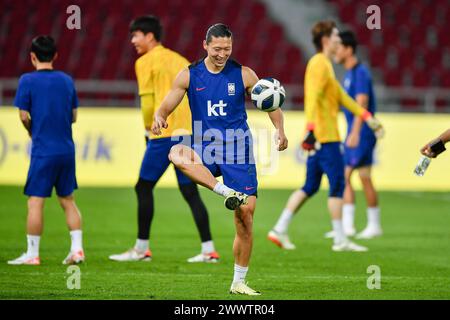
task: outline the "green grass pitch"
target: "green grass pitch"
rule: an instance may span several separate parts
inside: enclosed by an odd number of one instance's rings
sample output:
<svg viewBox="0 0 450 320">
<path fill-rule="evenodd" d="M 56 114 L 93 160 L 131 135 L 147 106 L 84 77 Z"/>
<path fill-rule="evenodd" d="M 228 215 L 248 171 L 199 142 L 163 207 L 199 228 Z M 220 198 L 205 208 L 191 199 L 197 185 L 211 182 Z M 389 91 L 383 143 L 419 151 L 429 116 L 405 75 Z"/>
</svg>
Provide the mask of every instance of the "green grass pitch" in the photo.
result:
<svg viewBox="0 0 450 320">
<path fill-rule="evenodd" d="M 26 198 L 22 194 L 22 188 L 1 186 L 0 194 L 0 299 L 248 299 L 248 297 L 228 295 L 233 269 L 232 245 L 234 234 L 232 214 L 223 208 L 222 199 L 206 190 L 201 191 L 208 208 L 213 236 L 222 260 L 217 264 L 187 264 L 186 259 L 200 251 L 199 238 L 189 210 L 177 189 L 157 189 L 155 193 L 156 202 L 155 217 L 151 235 L 151 247 L 154 257 L 153 262 L 121 263 L 108 261 L 108 255 L 126 250 L 134 244 L 136 232 L 136 201 L 132 188 L 83 188 L 76 192 L 78 205 L 82 212 L 84 221 L 84 243 L 87 260 L 81 267 L 81 289 L 68 290 L 66 267 L 60 263 L 68 252 L 70 242 L 64 216 L 54 197 L 46 202 L 44 234 L 41 241 L 41 266 L 8 266 L 6 261 L 16 257 L 26 250 L 25 230 Z M 294 251 L 282 251 L 266 239 L 266 234 L 275 222 L 291 190 L 269 190 L 261 189 L 259 195 L 255 217 L 253 254 L 247 278 L 251 286 L 263 293 L 256 299 L 450 299 L 450 193 L 381 192 L 382 222 L 385 234 L 381 239 L 358 241 L 371 249 L 366 253 L 335 253 L 331 251 L 331 241 L 322 237 L 330 229 L 330 223 L 326 207 L 326 192 L 321 192 L 304 207 L 291 225 L 290 234 L 298 249 Z M 369 265 L 378 265 L 381 271 L 381 289 L 368 290 L 367 285 Z M 360 231 L 365 225 L 364 198 L 359 192 L 356 226 Z"/>
</svg>

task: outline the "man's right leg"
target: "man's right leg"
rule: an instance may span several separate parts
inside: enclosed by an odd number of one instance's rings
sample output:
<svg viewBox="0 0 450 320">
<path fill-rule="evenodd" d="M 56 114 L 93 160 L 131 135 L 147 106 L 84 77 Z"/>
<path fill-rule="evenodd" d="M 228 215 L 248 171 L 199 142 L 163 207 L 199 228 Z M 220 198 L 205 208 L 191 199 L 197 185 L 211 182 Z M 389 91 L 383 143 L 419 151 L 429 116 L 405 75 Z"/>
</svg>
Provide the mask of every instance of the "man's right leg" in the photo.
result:
<svg viewBox="0 0 450 320">
<path fill-rule="evenodd" d="M 40 265 L 39 250 L 40 238 L 42 234 L 43 228 L 43 211 L 45 199 L 46 198 L 34 196 L 30 196 L 27 203 L 28 207 L 27 226 L 27 252 L 23 254 L 16 259 L 8 261 L 8 264 L 15 265 L 20 265 L 24 264 L 29 265 Z"/>
<path fill-rule="evenodd" d="M 216 251 L 212 237 L 209 222 L 209 216 L 205 205 L 200 196 L 197 185 L 189 180 L 189 183 L 179 184 L 179 188 L 184 198 L 190 207 L 201 241 L 201 253 L 186 260 L 191 263 L 200 262 L 214 263 L 219 261 L 219 255 Z M 184 179 L 188 180 L 183 174 L 184 180 L 180 177 L 178 178 L 179 182 L 185 182 Z"/>
<path fill-rule="evenodd" d="M 211 172 L 202 162 L 200 157 L 192 148 L 179 144 L 172 147 L 169 154 L 169 159 L 175 166 L 195 183 L 199 184 L 211 190 L 217 194 L 225 197 L 225 205 L 227 209 L 234 210 L 243 204 L 247 204 L 248 197 L 247 195 L 236 191 L 221 183 L 217 180 Z"/>
<path fill-rule="evenodd" d="M 27 203 L 28 207 L 27 226 L 27 252 L 21 255 L 19 258 L 9 261 L 8 264 L 19 265 L 23 264 L 32 265 L 40 265 L 39 250 L 39 245 L 43 227 L 43 210 L 46 197 L 50 197 L 51 195 L 56 175 L 55 162 L 53 158 L 41 158 L 32 156 L 31 158 L 29 170 L 24 192 L 29 197 Z"/>
<path fill-rule="evenodd" d="M 367 204 L 367 225 L 365 229 L 357 235 L 357 238 L 364 239 L 371 239 L 378 236 L 381 236 L 383 232 L 382 231 L 380 219 L 380 210 L 378 204 L 378 197 L 371 178 L 371 166 L 367 166 L 359 168 L 359 174 L 365 195 Z"/>
<path fill-rule="evenodd" d="M 318 161 L 320 156 L 317 152 L 314 156 L 309 156 L 307 162 L 307 168 L 305 184 L 301 190 L 294 191 L 291 195 L 276 224 L 272 230 L 268 234 L 268 239 L 281 248 L 291 250 L 295 249 L 295 245 L 290 240 L 288 236 L 288 228 L 292 220 L 295 213 L 302 207 L 304 203 L 318 191 L 320 185 L 323 172 Z"/>
<path fill-rule="evenodd" d="M 151 261 L 152 257 L 152 254 L 150 250 L 149 243 L 150 229 L 154 214 L 154 204 L 153 189 L 157 182 L 148 181 L 140 178 L 135 186 L 135 192 L 137 197 L 138 207 L 138 230 L 136 242 L 134 247 L 123 253 L 109 256 L 110 259 L 116 261 Z"/>
<path fill-rule="evenodd" d="M 290 240 L 288 236 L 288 228 L 293 218 L 295 213 L 299 210 L 308 199 L 308 195 L 302 190 L 295 190 L 291 195 L 276 224 L 273 228 L 268 234 L 268 239 L 278 246 L 283 249 L 292 250 L 296 248 L 296 247 Z"/>
<path fill-rule="evenodd" d="M 170 137 L 169 138 L 153 139 L 148 141 L 146 151 L 142 162 L 138 181 L 135 187 L 135 192 L 137 197 L 138 207 L 137 218 L 138 216 L 138 230 L 136 242 L 133 248 L 121 254 L 112 255 L 108 258 L 115 261 L 151 261 L 152 257 L 152 253 L 150 249 L 149 241 L 151 225 L 154 214 L 154 201 L 153 190 L 157 182 L 166 170 L 170 163 L 167 157 L 169 151 L 172 144 Z"/>
</svg>

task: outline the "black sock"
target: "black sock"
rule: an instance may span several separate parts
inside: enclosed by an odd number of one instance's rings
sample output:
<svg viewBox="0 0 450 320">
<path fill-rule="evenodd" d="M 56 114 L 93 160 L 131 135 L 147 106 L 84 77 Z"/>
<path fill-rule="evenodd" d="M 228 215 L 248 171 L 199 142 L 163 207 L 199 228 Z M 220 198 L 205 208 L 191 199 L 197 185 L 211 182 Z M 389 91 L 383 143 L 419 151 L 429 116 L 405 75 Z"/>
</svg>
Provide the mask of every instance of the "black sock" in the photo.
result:
<svg viewBox="0 0 450 320">
<path fill-rule="evenodd" d="M 209 224 L 209 219 L 207 210 L 201 198 L 196 184 L 192 183 L 189 184 L 179 185 L 180 190 L 184 198 L 188 203 L 190 207 L 198 230 L 200 234 L 201 240 L 203 242 L 212 240 Z"/>
<path fill-rule="evenodd" d="M 135 191 L 137 196 L 138 204 L 138 239 L 145 240 L 149 239 L 150 228 L 154 213 L 153 189 L 156 183 L 157 182 L 147 181 L 140 178 L 137 183 L 135 187 Z"/>
</svg>

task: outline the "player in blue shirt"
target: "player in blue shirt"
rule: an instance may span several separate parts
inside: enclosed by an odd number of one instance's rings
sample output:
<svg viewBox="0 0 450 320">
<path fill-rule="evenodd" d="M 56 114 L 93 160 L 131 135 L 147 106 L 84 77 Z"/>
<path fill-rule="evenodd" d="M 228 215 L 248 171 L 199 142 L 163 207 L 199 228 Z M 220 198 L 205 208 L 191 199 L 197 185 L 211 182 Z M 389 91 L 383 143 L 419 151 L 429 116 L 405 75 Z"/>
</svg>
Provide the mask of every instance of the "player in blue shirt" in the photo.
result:
<svg viewBox="0 0 450 320">
<path fill-rule="evenodd" d="M 363 239 L 370 239 L 374 237 L 382 235 L 382 230 L 380 222 L 380 210 L 378 206 L 378 197 L 371 178 L 371 169 L 373 162 L 373 155 L 376 142 L 376 138 L 372 130 L 358 118 L 356 118 L 344 108 L 343 109 L 348 125 L 344 156 L 346 166 L 345 171 L 346 186 L 344 191 L 343 224 L 344 232 L 350 236 L 355 235 L 354 221 L 355 207 L 355 195 L 351 183 L 351 176 L 354 170 L 358 170 L 360 179 L 363 187 L 367 203 L 367 227 L 361 232 L 356 235 L 356 238 Z M 341 43 L 336 53 L 335 58 L 336 62 L 343 65 L 346 70 L 343 82 L 343 85 L 348 94 L 362 106 L 366 108 L 374 115 L 376 111 L 376 104 L 371 74 L 369 70 L 364 64 L 360 63 L 356 55 L 357 43 L 355 35 L 351 31 L 340 32 Z"/>
<path fill-rule="evenodd" d="M 159 135 L 162 129 L 167 128 L 166 118 L 177 106 L 187 92 L 193 120 L 193 142 L 185 142 L 190 146 L 180 145 L 172 147 L 169 157 L 173 164 L 193 181 L 225 197 L 225 206 L 235 213 L 234 218 L 236 233 L 233 249 L 235 258 L 234 275 L 230 293 L 236 294 L 259 295 L 260 293 L 248 287 L 245 281 L 252 248 L 252 230 L 257 191 L 257 179 L 252 147 L 252 137 L 246 120 L 245 95 L 250 93 L 258 78 L 254 71 L 229 59 L 232 52 L 232 33 L 224 24 L 215 24 L 208 29 L 203 45 L 207 53 L 207 57 L 182 71 L 175 80 L 172 88 L 155 114 L 152 129 L 153 133 Z M 284 133 L 282 110 L 278 109 L 268 114 L 279 134 L 278 150 L 286 150 L 288 141 Z M 214 177 L 223 176 L 223 185 Z"/>
<path fill-rule="evenodd" d="M 74 264 L 83 262 L 85 258 L 82 243 L 81 216 L 73 197 L 73 191 L 78 188 L 75 173 L 75 148 L 72 136 L 72 123 L 76 122 L 78 102 L 76 92 L 72 78 L 64 73 L 53 69 L 53 62 L 57 56 L 55 41 L 49 36 L 38 36 L 32 40 L 31 49 L 31 61 L 36 71 L 21 76 L 15 98 L 14 105 L 19 108 L 20 118 L 32 141 L 30 166 L 24 192 L 28 197 L 27 240 L 28 251 L 15 260 L 8 261 L 9 264 L 18 265 L 24 264 L 31 265 L 40 265 L 39 244 L 43 226 L 43 210 L 45 198 L 51 196 L 54 186 L 61 206 L 65 212 L 71 238 L 71 249 L 63 264 Z"/>
</svg>

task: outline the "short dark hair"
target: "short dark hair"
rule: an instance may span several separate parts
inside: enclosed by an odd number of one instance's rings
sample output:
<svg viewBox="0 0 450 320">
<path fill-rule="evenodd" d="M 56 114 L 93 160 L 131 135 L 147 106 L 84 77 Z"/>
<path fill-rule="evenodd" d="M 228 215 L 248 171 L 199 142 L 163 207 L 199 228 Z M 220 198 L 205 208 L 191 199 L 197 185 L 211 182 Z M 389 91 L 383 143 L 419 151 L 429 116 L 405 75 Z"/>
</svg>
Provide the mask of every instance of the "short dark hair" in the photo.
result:
<svg viewBox="0 0 450 320">
<path fill-rule="evenodd" d="M 333 21 L 329 20 L 327 21 L 320 21 L 316 23 L 313 27 L 311 31 L 312 35 L 312 40 L 315 47 L 317 51 L 322 51 L 322 37 L 326 36 L 330 36 L 334 28 L 336 28 L 336 23 Z"/>
<path fill-rule="evenodd" d="M 341 43 L 346 47 L 351 47 L 354 55 L 356 52 L 357 46 L 358 44 L 357 39 L 355 35 L 352 31 L 342 31 L 344 32 L 340 32 L 339 35 L 341 39 Z"/>
<path fill-rule="evenodd" d="M 221 37 L 232 38 L 232 33 L 228 26 L 222 23 L 218 23 L 209 27 L 207 31 L 205 39 L 206 39 L 206 43 L 208 44 L 212 41 L 212 37 Z"/>
<path fill-rule="evenodd" d="M 151 15 L 145 15 L 147 16 L 142 16 L 135 19 L 130 23 L 129 32 L 132 33 L 136 31 L 140 31 L 144 33 L 144 35 L 148 34 L 149 32 L 153 33 L 154 37 L 158 42 L 161 41 L 162 35 L 162 26 L 158 17 Z"/>
<path fill-rule="evenodd" d="M 36 56 L 39 62 L 51 62 L 54 58 L 57 50 L 56 46 L 55 41 L 51 36 L 47 35 L 41 35 L 33 38 L 31 45 L 31 50 Z"/>
</svg>

